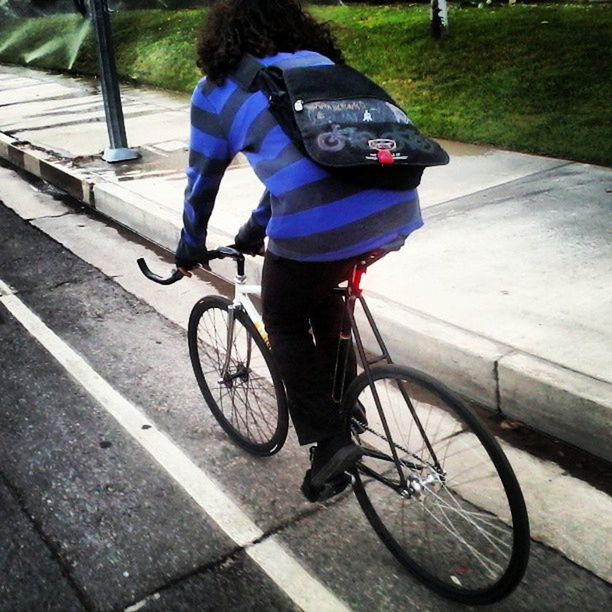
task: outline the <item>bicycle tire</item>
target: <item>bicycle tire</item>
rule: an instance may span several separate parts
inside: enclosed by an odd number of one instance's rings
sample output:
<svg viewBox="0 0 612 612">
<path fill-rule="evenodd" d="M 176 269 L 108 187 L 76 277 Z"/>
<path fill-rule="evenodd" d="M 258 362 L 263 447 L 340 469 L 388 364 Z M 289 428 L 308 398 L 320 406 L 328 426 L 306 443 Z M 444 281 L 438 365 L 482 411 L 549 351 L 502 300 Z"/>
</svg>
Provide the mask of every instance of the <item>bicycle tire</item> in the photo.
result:
<svg viewBox="0 0 612 612">
<path fill-rule="evenodd" d="M 507 596 L 521 581 L 528 562 L 530 542 L 528 515 L 518 481 L 501 447 L 476 416 L 456 395 L 434 379 L 413 369 L 394 365 L 371 368 L 371 374 L 387 423 L 386 431 L 376 406 L 366 371 L 361 373 L 352 383 L 347 392 L 344 407 L 353 407 L 358 400 L 366 409 L 367 422 L 365 431 L 357 436 L 366 452 L 355 470 L 354 490 L 360 506 L 380 539 L 406 569 L 438 594 L 466 604 L 490 604 Z M 393 462 L 392 445 L 397 454 L 401 467 Z M 400 469 L 408 481 L 402 491 Z M 398 537 L 398 521 L 404 537 Z M 413 514 L 404 513 L 410 505 Z M 386 458 L 372 457 L 377 453 Z M 412 411 L 405 397 L 410 399 Z"/>
<path fill-rule="evenodd" d="M 189 353 L 198 385 L 209 408 L 220 425 L 235 443 L 250 453 L 259 456 L 271 456 L 282 448 L 288 434 L 288 412 L 284 387 L 279 373 L 268 347 L 255 326 L 244 310 L 238 308 L 234 309 L 235 325 L 230 369 L 224 380 L 222 372 L 227 352 L 227 337 L 228 315 L 232 301 L 220 296 L 206 296 L 194 305 L 189 319 L 188 332 Z M 207 365 L 203 369 L 203 357 Z"/>
</svg>

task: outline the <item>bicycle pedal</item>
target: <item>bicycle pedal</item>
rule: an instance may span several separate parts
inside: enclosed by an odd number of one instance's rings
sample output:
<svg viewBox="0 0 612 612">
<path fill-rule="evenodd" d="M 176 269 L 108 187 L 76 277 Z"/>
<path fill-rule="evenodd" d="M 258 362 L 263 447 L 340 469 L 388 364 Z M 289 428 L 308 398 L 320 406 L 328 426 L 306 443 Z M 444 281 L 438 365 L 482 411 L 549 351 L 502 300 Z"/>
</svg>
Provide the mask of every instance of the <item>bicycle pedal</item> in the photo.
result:
<svg viewBox="0 0 612 612">
<path fill-rule="evenodd" d="M 366 426 L 365 426 L 354 418 L 352 418 L 351 421 L 351 433 L 356 436 L 362 435 L 363 434 L 367 431 Z"/>
<path fill-rule="evenodd" d="M 313 502 L 320 502 L 325 501 L 345 490 L 348 486 L 353 484 L 354 478 L 350 473 L 344 472 L 336 476 L 325 482 L 323 486 L 314 488 L 310 482 L 310 471 L 308 469 L 301 487 L 302 492 L 308 501 Z"/>
</svg>

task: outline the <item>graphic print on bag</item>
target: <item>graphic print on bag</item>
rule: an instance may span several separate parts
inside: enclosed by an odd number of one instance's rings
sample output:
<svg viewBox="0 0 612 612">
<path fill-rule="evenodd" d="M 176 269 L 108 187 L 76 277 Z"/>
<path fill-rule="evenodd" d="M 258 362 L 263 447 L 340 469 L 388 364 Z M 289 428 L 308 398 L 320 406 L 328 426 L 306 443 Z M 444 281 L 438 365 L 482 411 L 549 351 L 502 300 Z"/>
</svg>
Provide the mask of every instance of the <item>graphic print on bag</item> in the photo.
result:
<svg viewBox="0 0 612 612">
<path fill-rule="evenodd" d="M 268 96 L 270 112 L 274 115 L 282 129 L 309 158 L 329 171 L 369 187 L 380 187 L 390 189 L 409 189 L 418 186 L 425 167 L 448 164 L 449 156 L 438 143 L 422 135 L 406 114 L 383 89 L 359 72 L 348 66 L 339 64 L 284 68 L 276 66 L 264 67 L 248 55 L 237 72 L 237 81 L 246 85 L 253 84 Z"/>
<path fill-rule="evenodd" d="M 407 115 L 398 107 L 385 101 L 373 99 L 349 99 L 345 100 L 319 101 L 304 103 L 298 100 L 294 106 L 295 112 L 305 112 L 317 136 L 316 142 L 321 151 L 337 154 L 344 149 L 348 165 L 352 165 L 355 156 L 361 155 L 364 159 L 390 164 L 398 160 L 409 160 L 409 151 L 420 151 L 431 153 L 434 149 L 433 142 L 419 135 L 416 131 L 412 132 L 396 127 L 413 125 Z M 384 124 L 389 126 L 387 130 L 368 131 L 368 123 L 379 125 Z M 337 165 L 343 165 L 343 159 L 339 155 L 332 161 Z M 391 152 L 382 156 L 386 161 L 381 161 L 381 151 Z"/>
</svg>

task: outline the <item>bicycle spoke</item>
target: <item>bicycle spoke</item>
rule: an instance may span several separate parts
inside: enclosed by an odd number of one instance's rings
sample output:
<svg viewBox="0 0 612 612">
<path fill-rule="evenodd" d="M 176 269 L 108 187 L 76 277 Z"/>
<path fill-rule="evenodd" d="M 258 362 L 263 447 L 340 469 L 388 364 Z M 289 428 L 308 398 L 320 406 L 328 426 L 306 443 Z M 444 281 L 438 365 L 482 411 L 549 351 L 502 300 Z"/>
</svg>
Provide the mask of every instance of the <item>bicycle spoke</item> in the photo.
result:
<svg viewBox="0 0 612 612">
<path fill-rule="evenodd" d="M 264 440 L 266 439 L 266 435 L 261 428 L 258 423 L 253 417 L 251 407 L 241 395 L 239 398 L 245 409 L 245 426 L 248 434 L 252 439 L 251 431 L 248 424 L 249 416 L 251 417 L 251 421 L 253 425 L 258 431 L 260 435 L 259 440 L 263 439 Z"/>
<path fill-rule="evenodd" d="M 447 490 L 450 498 L 454 501 L 456 506 L 455 508 L 447 503 L 444 499 L 428 487 L 426 487 L 428 491 L 438 502 L 436 505 L 442 510 L 444 508 L 461 516 L 465 521 L 469 523 L 485 537 L 502 555 L 507 553 L 503 551 L 493 542 L 494 538 L 498 543 L 503 545 L 510 549 L 511 545 L 478 526 L 468 514 L 463 512 L 463 508 L 458 503 L 454 496 Z"/>
<path fill-rule="evenodd" d="M 204 307 L 195 325 L 197 356 L 204 385 L 212 393 L 213 413 L 230 434 L 240 443 L 248 444 L 258 454 L 271 454 L 263 450 L 259 452 L 255 445 L 268 446 L 273 453 L 281 447 L 275 441 L 283 442 L 285 434 L 279 427 L 279 396 L 266 358 L 262 351 L 267 350 L 259 337 L 244 322 L 245 314 L 239 309 L 234 311 L 231 338 L 228 338 L 229 312 L 230 304 L 217 305 L 219 301 L 212 300 L 210 307 Z"/>
<path fill-rule="evenodd" d="M 488 561 L 502 572 L 503 568 L 497 564 L 488 559 L 471 545 L 466 539 L 459 534 L 452 523 L 448 519 L 444 513 L 446 523 L 440 519 L 434 514 L 423 504 L 423 507 L 428 514 L 441 526 L 449 533 L 456 538 L 458 542 L 462 543 L 467 551 L 469 551 L 478 562 L 482 565 L 484 569 L 490 572 L 490 576 L 494 579 L 499 575 L 494 573 L 493 573 L 487 563 Z"/>
<path fill-rule="evenodd" d="M 253 405 L 251 411 L 251 415 L 254 419 L 256 411 L 259 414 L 265 425 L 272 431 L 273 429 L 268 421 L 266 417 L 266 412 L 264 411 L 263 402 L 261 402 L 257 393 L 251 385 L 251 389 L 255 398 L 254 407 Z"/>
<path fill-rule="evenodd" d="M 524 571 L 528 546 L 528 526 L 522 525 L 523 554 L 516 556 L 516 528 L 511 498 L 503 482 L 502 474 L 491 456 L 499 451 L 483 443 L 483 428 L 474 429 L 474 417 L 464 418 L 467 409 L 431 390 L 437 387 L 429 381 L 422 384 L 414 373 L 392 365 L 373 368 L 375 385 L 379 390 L 391 437 L 383 429 L 370 400 L 371 393 L 367 378 L 363 377 L 361 390 L 356 400 L 366 407 L 367 423 L 359 438 L 366 451 L 362 459 L 355 490 L 365 512 L 383 541 L 402 562 L 422 580 L 442 593 L 452 593 L 459 601 L 488 603 L 496 601 L 515 586 Z M 391 463 L 396 456 L 406 472 L 407 481 L 401 484 Z M 461 599 L 463 593 L 474 599 Z"/>
</svg>

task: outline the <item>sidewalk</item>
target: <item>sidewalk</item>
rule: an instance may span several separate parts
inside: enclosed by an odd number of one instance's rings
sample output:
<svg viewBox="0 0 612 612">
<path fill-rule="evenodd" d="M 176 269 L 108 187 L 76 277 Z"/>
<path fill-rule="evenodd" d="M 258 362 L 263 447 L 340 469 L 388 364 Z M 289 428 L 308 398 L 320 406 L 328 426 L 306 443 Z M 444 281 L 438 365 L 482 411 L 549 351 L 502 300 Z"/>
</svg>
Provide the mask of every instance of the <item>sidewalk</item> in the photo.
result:
<svg viewBox="0 0 612 612">
<path fill-rule="evenodd" d="M 612 461 L 609 433 L 612 420 L 612 312 L 611 169 L 449 142 L 442 143 L 452 156 L 449 166 L 426 170 L 420 194 L 426 226 L 410 237 L 403 251 L 388 256 L 369 271 L 364 283 L 370 303 L 396 361 L 430 372 L 463 394 L 533 428 L 558 437 Z M 129 145 L 138 147 L 143 159 L 111 167 L 99 158 L 107 142 L 102 103 L 95 82 L 0 65 L 0 157 L 64 189 L 103 214 L 162 246 L 174 250 L 180 227 L 189 124 L 188 97 L 142 88 L 124 87 L 123 98 Z M 255 205 L 263 188 L 244 161 L 238 158 L 225 177 L 210 224 L 209 245 L 228 243 Z M 222 276 L 231 276 L 232 268 L 221 263 L 213 269 Z M 251 272 L 258 276 L 260 262 L 251 260 Z"/>
</svg>

